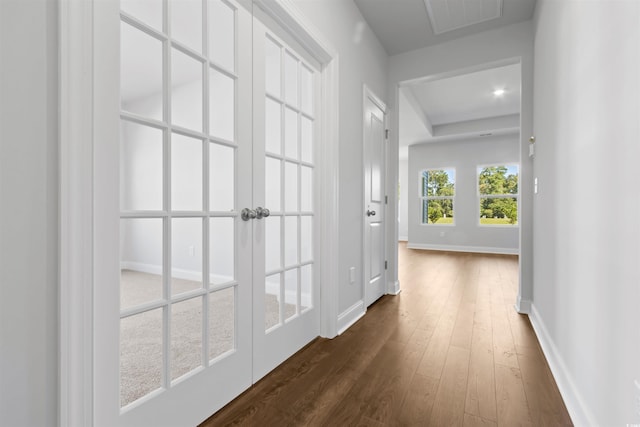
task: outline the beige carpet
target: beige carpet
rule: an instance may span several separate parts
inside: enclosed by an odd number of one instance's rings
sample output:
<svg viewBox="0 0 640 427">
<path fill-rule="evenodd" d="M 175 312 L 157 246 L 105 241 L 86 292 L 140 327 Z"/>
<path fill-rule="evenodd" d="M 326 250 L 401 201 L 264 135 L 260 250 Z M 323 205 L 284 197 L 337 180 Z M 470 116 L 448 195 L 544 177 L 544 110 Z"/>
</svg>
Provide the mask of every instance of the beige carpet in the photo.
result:
<svg viewBox="0 0 640 427">
<path fill-rule="evenodd" d="M 129 404 L 155 390 L 161 388 L 163 367 L 163 322 L 162 309 L 156 309 L 142 314 L 126 318 L 121 321 L 120 366 L 121 382 L 120 393 L 121 407 Z M 170 317 L 171 336 L 169 344 L 171 380 L 176 379 L 203 365 L 202 314 L 203 298 L 199 297 L 172 305 Z M 206 358 L 210 360 L 234 349 L 234 296 L 233 287 L 209 294 L 209 348 Z M 121 303 L 124 308 L 159 299 L 162 294 L 162 276 L 122 269 L 121 282 Z M 265 294 L 265 330 L 279 323 L 279 303 L 275 296 Z M 198 282 L 172 278 L 172 294 L 177 294 L 202 287 Z M 287 319 L 295 314 L 295 305 L 284 303 L 284 318 Z"/>
</svg>

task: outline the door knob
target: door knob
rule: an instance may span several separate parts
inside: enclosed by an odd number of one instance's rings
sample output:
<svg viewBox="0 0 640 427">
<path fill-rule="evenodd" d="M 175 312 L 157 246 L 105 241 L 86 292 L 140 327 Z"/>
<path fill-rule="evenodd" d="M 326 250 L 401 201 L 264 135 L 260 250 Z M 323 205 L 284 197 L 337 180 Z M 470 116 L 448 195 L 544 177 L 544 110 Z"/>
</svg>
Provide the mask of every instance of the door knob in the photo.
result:
<svg viewBox="0 0 640 427">
<path fill-rule="evenodd" d="M 373 210 L 367 210 L 367 216 L 375 216 L 376 214 L 377 213 Z"/>
<path fill-rule="evenodd" d="M 255 210 L 252 210 L 248 208 L 244 208 L 241 212 L 241 216 L 242 220 L 247 221 L 251 219 L 255 219 L 257 216 L 257 214 Z"/>
<path fill-rule="evenodd" d="M 257 207 L 255 211 L 257 220 L 258 219 L 265 218 L 270 216 L 270 210 L 266 208 L 258 207 Z"/>
</svg>

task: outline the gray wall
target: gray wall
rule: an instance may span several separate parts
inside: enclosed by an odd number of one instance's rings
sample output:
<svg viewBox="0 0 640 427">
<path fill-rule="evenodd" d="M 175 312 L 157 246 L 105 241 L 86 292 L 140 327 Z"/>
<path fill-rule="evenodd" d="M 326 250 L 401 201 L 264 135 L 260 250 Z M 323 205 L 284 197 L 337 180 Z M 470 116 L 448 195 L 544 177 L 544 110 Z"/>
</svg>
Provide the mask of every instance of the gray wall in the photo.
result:
<svg viewBox="0 0 640 427">
<path fill-rule="evenodd" d="M 57 424 L 58 408 L 58 264 L 57 111 L 57 2 L 41 0 L 1 0 L 0 5 L 0 124 L 0 424 L 13 427 L 20 426 L 36 427 Z"/>
<path fill-rule="evenodd" d="M 566 403 L 576 425 L 634 425 L 640 423 L 640 383 L 637 388 L 633 380 L 640 380 L 640 194 L 638 187 L 640 181 L 640 103 L 640 3 L 633 1 L 575 1 L 563 2 L 538 0 L 535 25 L 535 100 L 534 127 L 537 140 L 533 174 L 538 177 L 539 190 L 534 199 L 534 249 L 535 269 L 533 321 L 537 323 L 540 337 Z"/>
<path fill-rule="evenodd" d="M 479 202 L 477 186 L 477 166 L 503 164 L 519 164 L 518 136 L 504 136 L 479 138 L 414 145 L 409 147 L 408 188 L 408 246 L 428 249 L 461 250 L 503 253 L 518 253 L 518 226 L 479 226 Z M 421 171 L 428 169 L 455 168 L 454 225 L 421 224 L 421 201 L 419 197 L 419 178 Z"/>
</svg>

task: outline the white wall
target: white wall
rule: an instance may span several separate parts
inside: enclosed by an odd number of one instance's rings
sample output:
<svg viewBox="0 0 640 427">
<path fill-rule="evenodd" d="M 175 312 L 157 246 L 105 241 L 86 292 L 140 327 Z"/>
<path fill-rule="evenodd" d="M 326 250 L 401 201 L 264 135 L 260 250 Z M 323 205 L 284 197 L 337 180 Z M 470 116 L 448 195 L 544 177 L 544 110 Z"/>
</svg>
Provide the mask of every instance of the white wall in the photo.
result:
<svg viewBox="0 0 640 427">
<path fill-rule="evenodd" d="M 0 6 L 0 334 L 0 424 L 13 427 L 56 425 L 58 414 L 58 215 L 57 65 L 57 2 L 38 0 L 2 0 Z"/>
<path fill-rule="evenodd" d="M 486 252 L 495 253 L 517 253 L 519 229 L 513 226 L 479 226 L 479 209 L 477 168 L 480 166 L 502 164 L 519 164 L 518 136 L 512 136 L 490 137 L 414 145 L 409 147 L 408 188 L 408 245 L 416 248 Z M 421 224 L 419 189 L 419 176 L 424 169 L 451 168 L 455 168 L 454 225 Z"/>
<path fill-rule="evenodd" d="M 640 155 L 640 4 L 636 1 L 556 1 L 538 0 L 535 29 L 535 101 L 534 124 L 537 141 L 534 168 L 540 186 L 534 201 L 534 322 L 570 413 L 576 425 L 640 425 L 640 390 L 634 386 L 634 380 L 640 380 L 640 203 L 638 159 Z"/>
<path fill-rule="evenodd" d="M 339 148 L 340 163 L 339 168 L 340 191 L 339 198 L 339 230 L 340 234 L 339 249 L 339 313 L 343 313 L 355 304 L 363 300 L 362 273 L 362 234 L 364 217 L 363 174 L 363 84 L 367 84 L 377 96 L 386 102 L 387 56 L 383 48 L 371 31 L 353 1 L 335 0 L 296 0 L 295 4 L 312 23 L 327 39 L 339 53 L 339 88 L 340 92 L 339 107 L 340 116 L 339 131 L 340 135 Z M 349 283 L 349 267 L 356 267 L 356 279 L 354 284 Z"/>
<path fill-rule="evenodd" d="M 395 105 L 398 105 L 398 87 L 400 83 L 429 76 L 437 76 L 461 70 L 471 71 L 487 67 L 487 64 L 500 64 L 511 63 L 515 60 L 520 62 L 522 71 L 521 90 L 520 156 L 520 186 L 521 190 L 520 211 L 520 293 L 516 302 L 520 311 L 527 311 L 532 296 L 533 264 L 532 175 L 532 163 L 528 156 L 528 140 L 532 130 L 533 82 L 533 23 L 528 21 L 488 31 L 425 48 L 393 56 L 389 61 L 389 80 L 388 91 L 391 107 L 393 111 L 391 125 L 392 152 L 397 151 L 398 143 L 397 124 L 399 120 Z M 397 260 L 390 267 L 390 274 L 397 278 Z M 397 169 L 391 172 L 393 182 L 397 182 Z M 390 188 L 390 196 L 397 197 L 397 189 Z M 389 160 L 391 164 L 398 165 L 397 157 Z M 394 211 L 393 218 L 398 214 Z"/>
<path fill-rule="evenodd" d="M 399 161 L 399 169 L 398 179 L 400 190 L 400 194 L 398 204 L 398 239 L 404 241 L 408 240 L 408 162 L 408 158 L 401 158 Z"/>
</svg>

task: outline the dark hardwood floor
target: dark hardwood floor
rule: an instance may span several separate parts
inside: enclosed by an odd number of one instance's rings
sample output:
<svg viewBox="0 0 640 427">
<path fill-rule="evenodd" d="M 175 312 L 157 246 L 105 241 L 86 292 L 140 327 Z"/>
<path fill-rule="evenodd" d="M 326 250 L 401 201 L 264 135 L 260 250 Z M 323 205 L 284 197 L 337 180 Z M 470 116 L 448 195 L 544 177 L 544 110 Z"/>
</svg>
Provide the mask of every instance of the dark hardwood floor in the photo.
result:
<svg viewBox="0 0 640 427">
<path fill-rule="evenodd" d="M 244 425 L 257 426 L 540 426 L 572 425 L 570 419 L 527 316 L 517 314 L 513 308 L 517 290 L 518 261 L 516 256 L 507 256 L 410 250 L 402 243 L 399 252 L 401 295 L 385 296 L 371 306 L 364 317 L 342 335 L 332 340 L 318 338 L 202 424 L 206 426 Z"/>
</svg>

